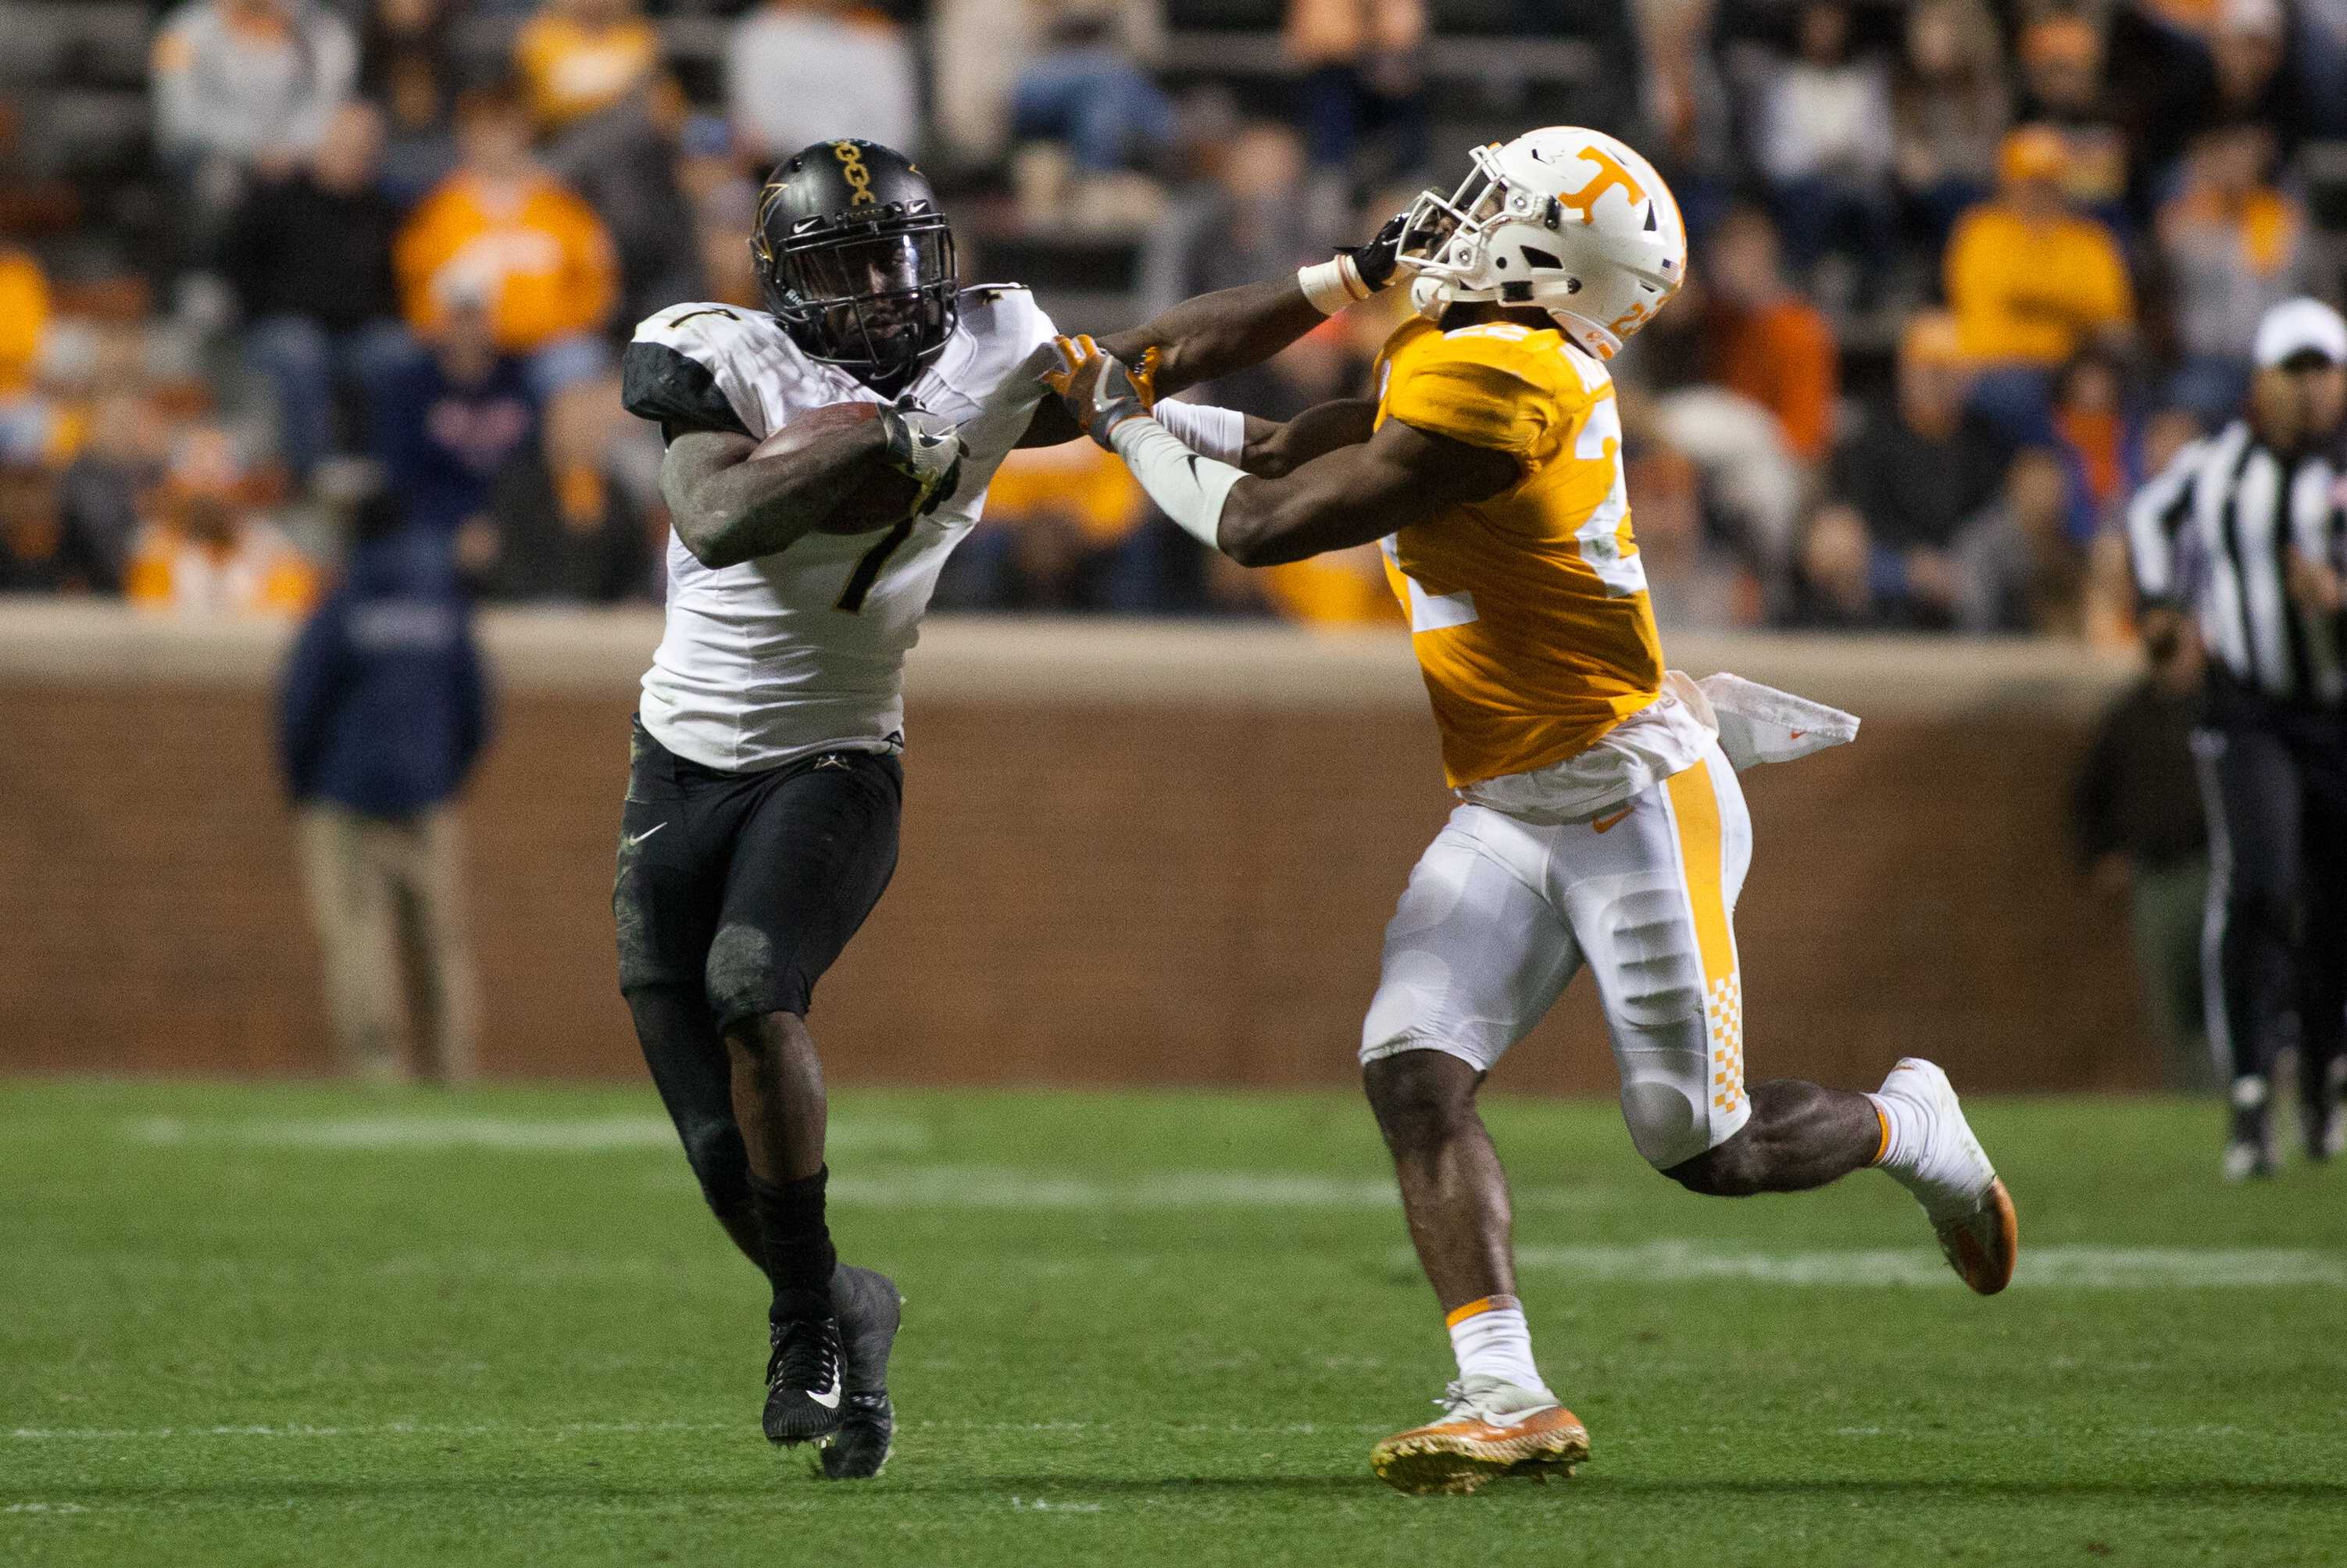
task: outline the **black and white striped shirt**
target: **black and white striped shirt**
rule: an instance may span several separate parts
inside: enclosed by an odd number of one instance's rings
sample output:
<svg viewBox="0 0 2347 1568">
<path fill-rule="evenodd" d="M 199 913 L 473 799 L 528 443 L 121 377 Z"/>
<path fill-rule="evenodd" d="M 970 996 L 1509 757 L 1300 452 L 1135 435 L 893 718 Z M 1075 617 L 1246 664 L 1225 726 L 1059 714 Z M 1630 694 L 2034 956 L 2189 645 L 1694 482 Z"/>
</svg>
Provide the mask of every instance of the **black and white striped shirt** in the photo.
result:
<svg viewBox="0 0 2347 1568">
<path fill-rule="evenodd" d="M 2290 549 L 2337 570 L 2347 569 L 2347 479 L 2334 453 L 2324 449 L 2286 458 L 2260 443 L 2241 420 L 2217 435 L 2190 444 L 2133 498 L 2127 518 L 2129 552 L 2137 590 L 2147 604 L 2173 604 L 2196 615 L 2210 657 L 2240 685 L 2287 704 L 2335 708 L 2347 702 L 2347 665 L 2342 665 L 2347 618 L 2308 610 L 2293 603 L 2287 586 Z"/>
</svg>

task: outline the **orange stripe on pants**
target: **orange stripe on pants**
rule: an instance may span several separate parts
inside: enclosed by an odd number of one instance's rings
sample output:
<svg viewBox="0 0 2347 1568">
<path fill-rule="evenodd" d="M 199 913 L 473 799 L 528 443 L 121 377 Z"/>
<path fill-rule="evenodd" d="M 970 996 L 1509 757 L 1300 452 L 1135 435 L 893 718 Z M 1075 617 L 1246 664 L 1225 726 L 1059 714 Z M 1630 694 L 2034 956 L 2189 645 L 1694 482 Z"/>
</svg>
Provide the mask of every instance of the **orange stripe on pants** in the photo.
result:
<svg viewBox="0 0 2347 1568">
<path fill-rule="evenodd" d="M 1665 784 L 1677 833 L 1686 889 L 1704 979 L 1703 997 L 1713 1110 L 1733 1112 L 1745 1098 L 1740 991 L 1732 930 L 1724 896 L 1723 840 L 1718 798 L 1706 760 L 1668 778 Z"/>
<path fill-rule="evenodd" d="M 1695 765 L 1671 776 L 1665 783 L 1676 824 L 1688 894 L 1706 981 L 1711 983 L 1734 977 L 1737 968 L 1731 927 L 1724 900 L 1722 831 L 1717 794 L 1706 761 L 1698 761 Z"/>
</svg>

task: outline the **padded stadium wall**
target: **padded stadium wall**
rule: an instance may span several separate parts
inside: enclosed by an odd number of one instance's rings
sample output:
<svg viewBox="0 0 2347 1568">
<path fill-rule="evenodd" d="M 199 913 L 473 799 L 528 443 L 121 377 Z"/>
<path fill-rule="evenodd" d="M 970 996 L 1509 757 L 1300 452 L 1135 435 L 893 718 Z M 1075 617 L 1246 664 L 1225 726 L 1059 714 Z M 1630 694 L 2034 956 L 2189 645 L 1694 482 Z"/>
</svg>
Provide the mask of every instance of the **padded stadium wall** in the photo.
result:
<svg viewBox="0 0 2347 1568">
<path fill-rule="evenodd" d="M 813 1021 L 835 1079 L 904 1082 L 1275 1085 L 1347 1083 L 1385 920 L 1415 858 L 1447 811 L 1431 725 L 1403 637 L 1225 625 L 947 620 L 932 623 L 911 663 L 904 860 L 873 921 L 817 991 Z M 1866 721 L 1857 744 L 1746 775 L 1758 846 L 1739 914 L 1750 1073 L 1870 1085 L 1899 1053 L 1932 1054 L 1971 1087 L 2033 1091 L 2150 1087 L 2157 1077 L 2117 913 L 2095 903 L 2065 852 L 2066 782 L 2095 712 L 2126 677 L 2126 664 L 2043 644 L 1775 638 L 1672 640 L 1674 662 L 1697 675 L 1725 668 L 1853 709 Z M 0 1071 L 313 1074 L 329 1070 L 316 953 L 270 743 L 270 692 L 285 629 L 182 622 L 71 602 L 0 607 Z M 484 1069 L 507 1076 L 627 1076 L 641 1071 L 615 982 L 609 896 L 634 686 L 659 630 L 655 614 L 493 611 L 482 622 L 497 686 L 497 737 L 465 804 L 473 917 L 487 993 Z M 1506 1088 L 1611 1094 L 1612 1065 L 1585 979 L 1501 1070 Z"/>
</svg>

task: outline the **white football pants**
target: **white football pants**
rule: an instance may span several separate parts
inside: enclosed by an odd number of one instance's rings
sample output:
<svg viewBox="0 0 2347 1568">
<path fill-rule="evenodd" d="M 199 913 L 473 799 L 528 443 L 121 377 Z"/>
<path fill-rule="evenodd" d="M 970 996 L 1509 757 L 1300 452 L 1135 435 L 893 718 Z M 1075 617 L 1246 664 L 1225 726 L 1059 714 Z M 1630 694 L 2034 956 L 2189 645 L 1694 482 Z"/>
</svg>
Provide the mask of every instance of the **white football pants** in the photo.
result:
<svg viewBox="0 0 2347 1568">
<path fill-rule="evenodd" d="M 1718 1145 L 1743 1126 L 1750 1112 L 1743 1079 L 1740 986 L 1731 915 L 1751 857 L 1750 819 L 1735 771 L 1714 741 L 1695 764 L 1588 821 L 1543 826 L 1473 804 L 1461 804 L 1417 865 L 1386 933 L 1380 984 L 1364 1023 L 1363 1062 L 1413 1050 L 1441 1050 L 1487 1071 L 1546 1013 L 1585 961 L 1594 975 L 1612 1036 L 1624 1116 L 1640 1155 L 1665 1170 Z"/>
</svg>

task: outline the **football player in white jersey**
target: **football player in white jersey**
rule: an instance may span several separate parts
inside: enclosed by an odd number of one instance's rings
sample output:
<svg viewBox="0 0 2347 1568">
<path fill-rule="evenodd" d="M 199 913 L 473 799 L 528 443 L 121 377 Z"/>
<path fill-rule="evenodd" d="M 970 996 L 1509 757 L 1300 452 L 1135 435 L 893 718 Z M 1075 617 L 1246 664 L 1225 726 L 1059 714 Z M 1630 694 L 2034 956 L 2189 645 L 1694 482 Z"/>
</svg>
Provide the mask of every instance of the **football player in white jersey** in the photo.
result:
<svg viewBox="0 0 2347 1568">
<path fill-rule="evenodd" d="M 613 891 L 621 985 L 652 1074 L 715 1216 L 773 1284 L 764 1431 L 776 1443 L 824 1441 L 826 1475 L 873 1476 L 887 1458 L 894 1419 L 884 1380 L 899 1299 L 884 1276 L 838 1266 L 825 1215 L 825 1088 L 806 1016 L 814 986 L 876 905 L 896 866 L 902 774 L 901 667 L 946 557 L 978 520 L 989 478 L 1011 447 L 1076 439 L 1080 426 L 1037 379 L 1055 329 L 1023 288 L 959 288 L 952 235 L 924 176 L 899 153 L 864 140 L 814 144 L 779 165 L 764 192 L 753 244 L 768 310 L 681 303 L 643 322 L 623 360 L 623 401 L 668 438 L 661 485 L 672 516 L 666 632 L 643 682 Z M 1399 220 L 1368 244 L 1297 276 L 1191 301 L 1103 345 L 1169 391 L 1266 358 L 1326 319 L 1330 287 L 1362 298 L 1392 273 Z"/>
</svg>

